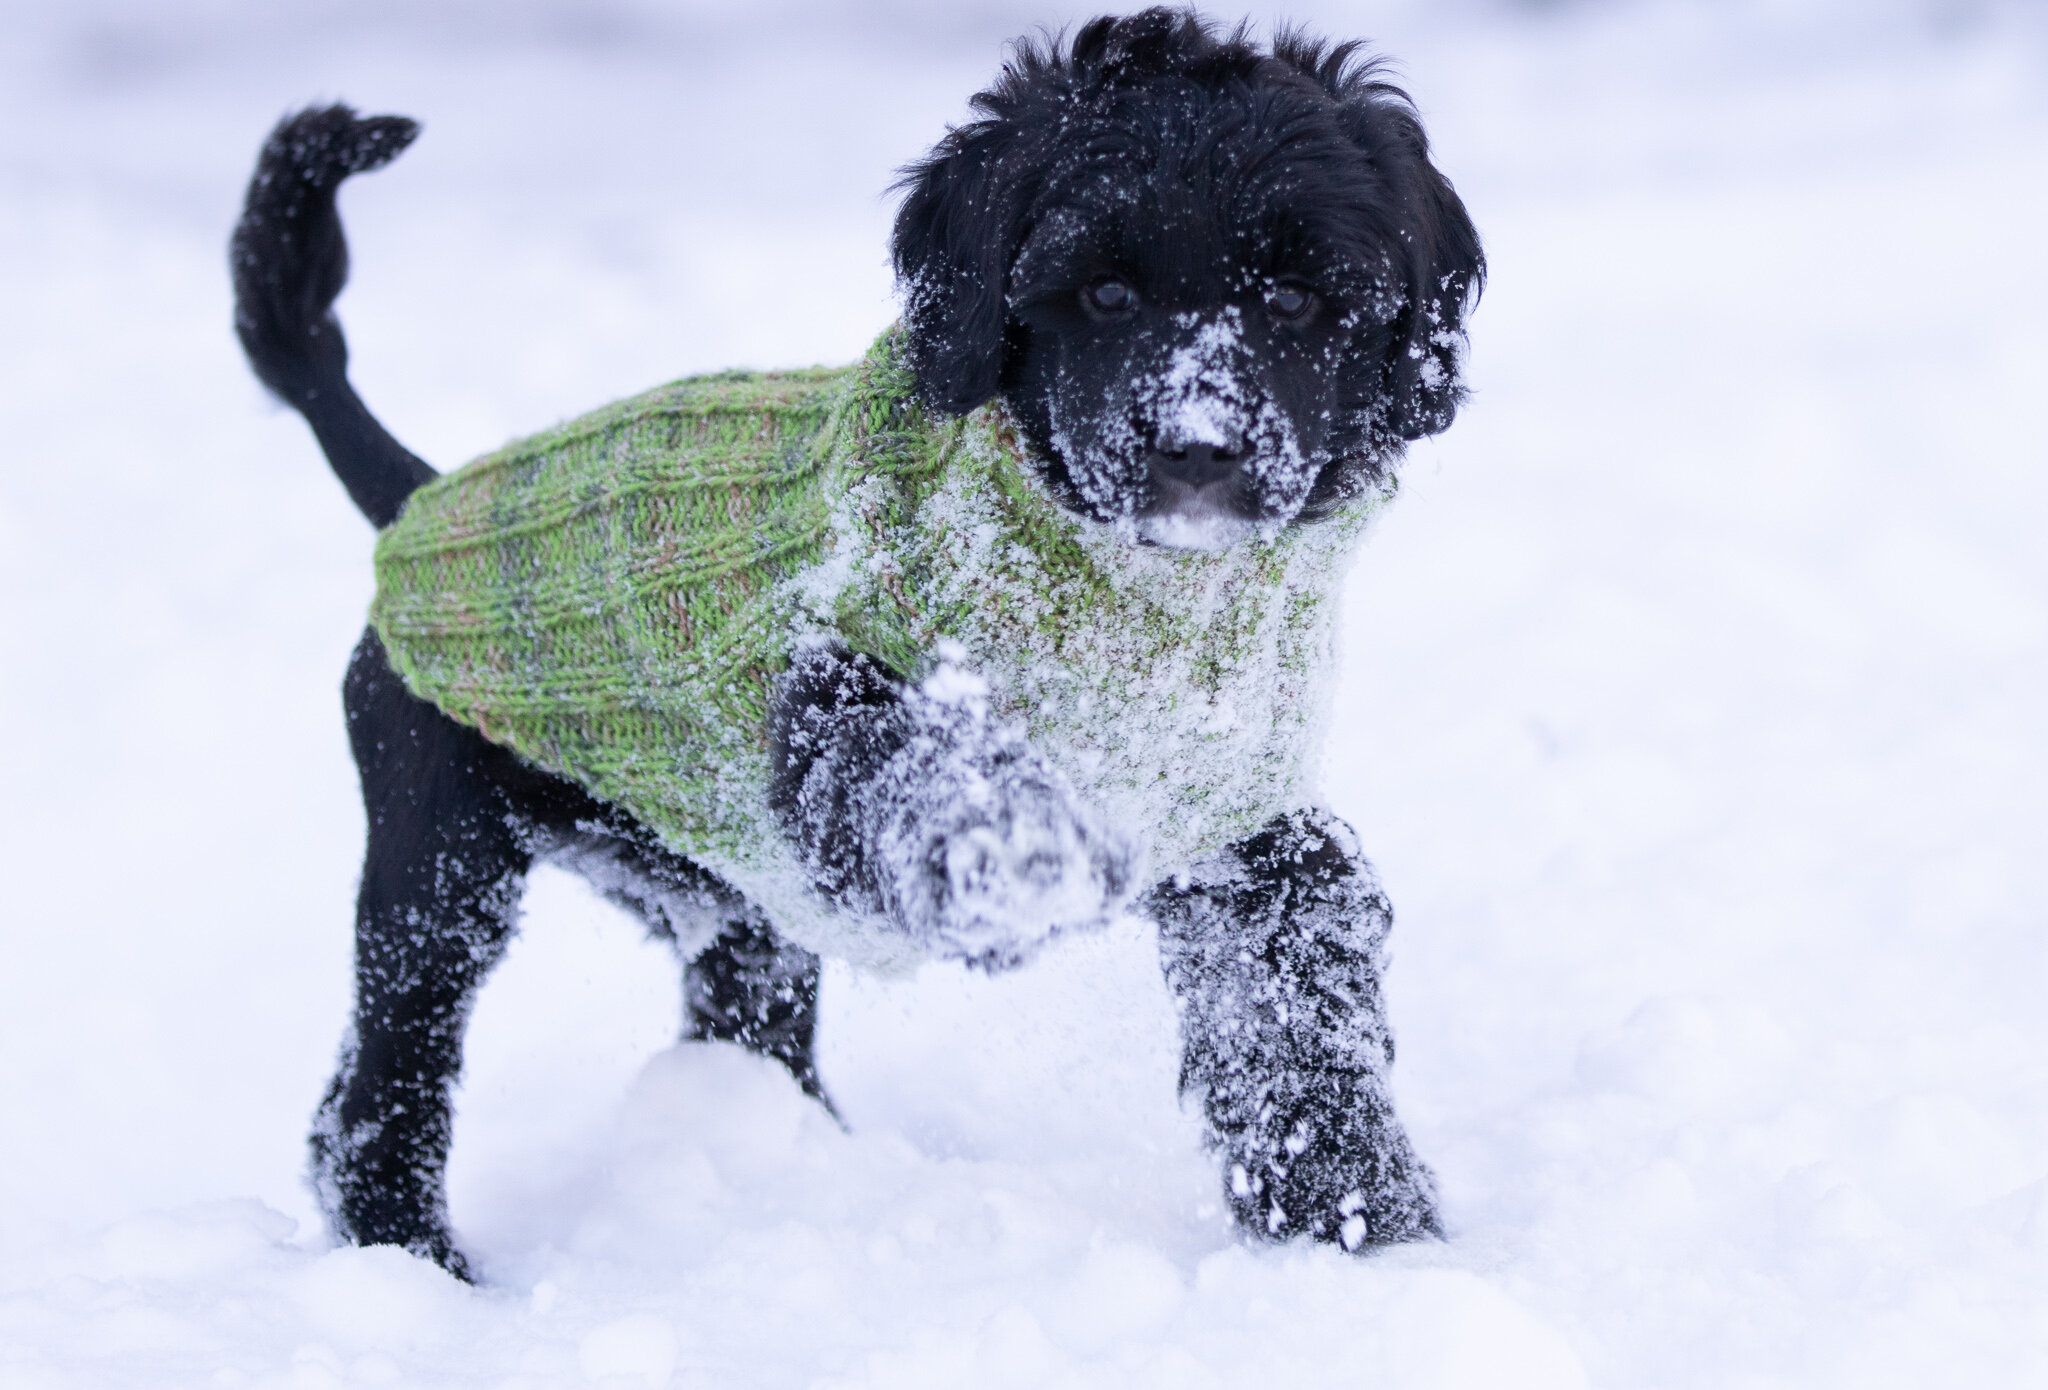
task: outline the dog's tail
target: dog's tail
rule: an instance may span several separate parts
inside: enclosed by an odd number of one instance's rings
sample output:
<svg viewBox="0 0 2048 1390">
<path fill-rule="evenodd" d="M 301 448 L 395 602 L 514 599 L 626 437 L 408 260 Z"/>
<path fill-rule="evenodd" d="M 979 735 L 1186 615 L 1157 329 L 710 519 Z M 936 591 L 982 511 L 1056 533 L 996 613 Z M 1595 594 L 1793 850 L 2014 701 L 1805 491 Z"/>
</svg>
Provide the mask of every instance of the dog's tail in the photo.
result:
<svg viewBox="0 0 2048 1390">
<path fill-rule="evenodd" d="M 399 116 L 358 117 L 350 107 L 340 104 L 307 109 L 280 122 L 263 145 L 230 246 L 236 333 L 257 376 L 272 392 L 303 415 L 313 430 L 331 466 L 359 510 L 379 529 L 394 521 L 410 492 L 437 475 L 436 471 L 401 445 L 372 416 L 347 381 L 347 347 L 331 306 L 347 280 L 348 253 L 336 206 L 337 189 L 348 175 L 378 169 L 404 150 L 419 132 L 416 122 Z"/>
</svg>

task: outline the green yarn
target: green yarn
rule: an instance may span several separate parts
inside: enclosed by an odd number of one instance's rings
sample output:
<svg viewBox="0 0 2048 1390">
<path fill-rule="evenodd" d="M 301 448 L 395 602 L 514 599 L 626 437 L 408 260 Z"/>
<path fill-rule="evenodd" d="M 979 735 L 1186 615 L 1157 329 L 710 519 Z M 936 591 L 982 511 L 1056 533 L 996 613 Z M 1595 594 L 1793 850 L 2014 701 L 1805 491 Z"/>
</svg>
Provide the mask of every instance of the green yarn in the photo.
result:
<svg viewBox="0 0 2048 1390">
<path fill-rule="evenodd" d="M 638 817 L 672 847 L 735 882 L 805 944 L 873 961 L 889 951 L 850 942 L 808 892 L 767 811 L 767 723 L 774 684 L 799 641 L 831 635 L 917 681 L 932 672 L 941 651 L 988 682 L 992 716 L 1022 721 L 1034 746 L 1087 799 L 1151 838 L 1154 870 L 1171 872 L 1312 798 L 1339 578 L 1377 496 L 1334 517 L 1214 553 L 1145 548 L 1059 510 L 1032 478 L 1014 429 L 998 407 L 939 422 L 920 409 L 890 332 L 849 369 L 699 376 L 675 382 L 501 449 L 421 488 L 379 540 L 373 624 L 406 686 L 456 719 Z"/>
<path fill-rule="evenodd" d="M 699 377 L 665 386 L 500 450 L 419 490 L 377 544 L 374 625 L 409 689 L 536 764 L 576 780 L 606 800 L 639 809 L 678 844 L 710 843 L 745 831 L 718 813 L 736 773 L 749 783 L 765 776 L 765 730 L 771 682 L 786 662 L 787 601 L 777 583 L 822 555 L 828 533 L 815 440 L 841 395 L 845 371 Z"/>
</svg>

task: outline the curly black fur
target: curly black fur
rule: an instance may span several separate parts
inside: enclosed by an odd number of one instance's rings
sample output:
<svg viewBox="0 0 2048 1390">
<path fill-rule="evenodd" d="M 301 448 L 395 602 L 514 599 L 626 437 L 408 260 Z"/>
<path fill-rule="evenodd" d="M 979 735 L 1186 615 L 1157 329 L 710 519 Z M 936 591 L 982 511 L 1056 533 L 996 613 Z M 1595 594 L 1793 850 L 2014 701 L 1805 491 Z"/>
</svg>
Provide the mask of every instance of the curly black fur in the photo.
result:
<svg viewBox="0 0 2048 1390">
<path fill-rule="evenodd" d="M 1460 358 L 1464 315 L 1483 284 L 1484 263 L 1475 229 L 1447 180 L 1429 163 L 1427 138 L 1408 98 L 1355 42 L 1331 46 L 1287 30 L 1264 52 L 1240 28 L 1224 36 L 1189 12 L 1157 9 L 1086 23 L 1069 43 L 1020 41 L 999 82 L 972 100 L 983 118 L 952 130 L 926 159 L 908 168 L 893 244 L 921 391 L 940 411 L 964 413 L 1000 393 L 1034 443 L 1048 482 L 1071 507 L 1113 521 L 1117 507 L 1074 476 L 1089 445 L 1129 456 L 1127 476 L 1142 481 L 1159 424 L 1129 395 L 1220 311 L 1234 310 L 1250 342 L 1248 393 L 1280 410 L 1316 471 L 1301 496 L 1271 500 L 1307 517 L 1381 480 L 1406 441 L 1446 429 L 1463 395 Z M 1135 302 L 1109 322 L 1083 296 L 1107 279 L 1130 286 Z M 1296 285 L 1315 300 L 1306 316 L 1279 320 L 1266 310 L 1268 290 Z M 1061 396 L 1086 398 L 1090 419 L 1061 438 L 1055 417 Z"/>
<path fill-rule="evenodd" d="M 411 144 L 420 127 L 403 116 L 360 117 L 340 104 L 304 111 L 278 124 L 261 151 L 230 246 L 237 335 L 257 376 L 269 389 L 304 415 L 357 508 L 378 528 L 395 520 L 406 496 L 436 473 L 386 432 L 361 402 L 346 379 L 347 348 L 331 306 L 348 279 L 348 251 L 335 204 L 339 186 L 349 175 L 381 168 Z"/>
<path fill-rule="evenodd" d="M 448 1225 L 443 1184 L 463 1035 L 476 991 L 509 944 L 526 876 L 537 858 L 555 859 L 581 871 L 606 895 L 688 953 L 682 1038 L 736 1042 L 783 1064 L 803 1088 L 831 1109 L 812 1057 L 820 963 L 814 955 L 779 939 L 758 910 L 711 875 L 663 848 L 647 830 L 569 782 L 539 771 L 404 690 L 374 633 L 364 634 L 344 681 L 344 703 L 366 809 L 368 841 L 356 916 L 355 1015 L 311 1136 L 312 1181 L 337 1235 L 362 1244 L 397 1244 L 470 1277 Z"/>
<path fill-rule="evenodd" d="M 770 807 L 810 874 L 816 891 L 836 905 L 857 912 L 881 912 L 886 896 L 867 851 L 861 820 L 861 796 L 912 735 L 902 716 L 904 689 L 902 678 L 865 655 L 832 646 L 800 652 L 783 679 L 770 720 Z"/>
<path fill-rule="evenodd" d="M 1224 1156 L 1226 1195 L 1242 1229 L 1277 1239 L 1302 1233 L 1354 1247 L 1442 1234 L 1432 1177 L 1416 1157 L 1395 1116 L 1385 1077 L 1395 1052 L 1379 988 L 1381 945 L 1392 923 L 1391 909 L 1349 827 L 1326 812 L 1299 812 L 1276 821 L 1188 883 L 1160 885 L 1145 904 L 1159 924 L 1165 970 L 1182 1015 L 1186 1043 L 1180 1087 L 1203 1106 L 1212 1144 Z"/>
<path fill-rule="evenodd" d="M 1283 32 L 1267 50 L 1185 13 L 1157 9 L 1086 23 L 1070 40 L 1022 41 L 998 83 L 974 99 L 980 113 L 909 170 L 894 242 L 918 384 L 935 408 L 958 414 L 999 395 L 1026 431 L 1054 497 L 1081 513 L 1134 527 L 1133 540 L 1174 543 L 1173 519 L 1308 525 L 1331 504 L 1386 481 L 1404 442 L 1445 428 L 1461 399 L 1462 324 L 1485 270 L 1465 209 L 1433 165 L 1414 108 L 1360 49 Z M 344 694 L 370 829 L 357 915 L 356 1014 L 312 1135 L 313 1179 L 338 1236 L 403 1246 L 469 1276 L 448 1222 L 442 1185 L 464 1026 L 476 990 L 509 941 L 527 871 L 540 856 L 567 863 L 684 950 L 687 1038 L 734 1041 L 775 1059 L 829 1108 L 812 1056 L 819 961 L 776 935 L 762 911 L 614 808 L 531 766 L 408 693 L 369 633 L 351 661 Z M 1262 1238 L 1305 1234 L 1352 1248 L 1441 1232 L 1432 1183 L 1394 1116 L 1385 1078 L 1393 1053 L 1380 996 L 1380 944 L 1391 920 L 1386 901 L 1341 821 L 1308 809 L 1281 819 L 1192 875 L 1146 893 L 1184 1029 L 1183 1091 L 1202 1106 L 1239 1224 Z M 434 472 L 383 430 L 347 383 L 347 349 L 331 307 L 348 274 L 335 192 L 348 175 L 381 167 L 414 139 L 416 124 L 334 105 L 288 117 L 264 144 L 231 247 L 236 331 L 260 380 L 307 419 L 354 503 L 381 528 Z M 773 808 L 820 896 L 854 911 L 888 913 L 906 886 L 884 886 L 869 849 L 880 830 L 926 835 L 918 807 L 878 806 L 865 788 L 910 745 L 956 735 L 915 717 L 916 691 L 863 656 L 823 647 L 798 659 L 775 700 Z M 1033 754 L 990 735 L 988 769 L 1028 770 Z M 1112 855 L 1095 870 L 1119 897 Z M 1019 796 L 1051 796 L 1020 772 Z"/>
</svg>

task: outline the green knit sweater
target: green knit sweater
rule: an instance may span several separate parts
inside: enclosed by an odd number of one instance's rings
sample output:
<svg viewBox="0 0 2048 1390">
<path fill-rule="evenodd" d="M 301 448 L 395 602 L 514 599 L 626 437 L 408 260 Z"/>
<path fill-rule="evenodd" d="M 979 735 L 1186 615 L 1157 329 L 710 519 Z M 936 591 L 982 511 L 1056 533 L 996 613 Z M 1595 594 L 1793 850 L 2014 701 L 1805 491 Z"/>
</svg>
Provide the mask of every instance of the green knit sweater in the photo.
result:
<svg viewBox="0 0 2048 1390">
<path fill-rule="evenodd" d="M 1059 510 L 1032 479 L 1013 428 L 998 407 L 939 422 L 920 410 L 889 333 L 850 369 L 689 377 L 508 446 L 422 487 L 378 542 L 372 623 L 410 690 L 490 738 L 634 814 L 673 848 L 735 883 L 804 945 L 873 964 L 904 963 L 900 942 L 831 913 L 812 893 L 767 811 L 769 710 L 774 683 L 798 641 L 830 634 L 916 680 L 931 672 L 939 648 L 988 682 L 994 717 L 1021 721 L 1034 746 L 1089 801 L 1148 842 L 1153 873 L 1174 873 L 1311 798 L 1334 631 L 1336 589 L 1378 495 L 1327 519 L 1214 553 L 1143 548 Z"/>
</svg>

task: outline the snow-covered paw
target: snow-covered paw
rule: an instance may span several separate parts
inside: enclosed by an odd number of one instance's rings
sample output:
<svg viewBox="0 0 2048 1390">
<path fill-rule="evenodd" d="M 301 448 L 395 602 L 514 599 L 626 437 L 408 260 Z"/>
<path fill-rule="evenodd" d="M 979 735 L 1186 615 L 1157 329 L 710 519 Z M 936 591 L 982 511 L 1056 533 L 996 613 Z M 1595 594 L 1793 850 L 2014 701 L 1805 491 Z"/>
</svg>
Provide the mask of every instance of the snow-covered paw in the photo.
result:
<svg viewBox="0 0 2048 1390">
<path fill-rule="evenodd" d="M 991 968 L 1017 964 L 1056 933 L 1104 925 L 1120 904 L 1131 875 L 1128 849 L 1089 810 L 1043 778 L 1043 769 L 1000 766 L 984 784 L 959 786 L 960 800 L 917 828 L 928 841 L 921 859 L 901 893 L 928 922 L 942 952 Z"/>
<path fill-rule="evenodd" d="M 1254 1237 L 1281 1241 L 1303 1235 L 1353 1251 L 1443 1235 L 1433 1175 L 1415 1156 L 1404 1133 L 1387 1116 L 1357 1113 L 1298 1118 L 1278 1135 L 1262 1134 L 1227 1160 L 1224 1186 L 1239 1227 Z"/>
<path fill-rule="evenodd" d="M 947 667 L 918 693 L 920 731 L 889 768 L 894 794 L 875 846 L 892 917 L 937 954 L 993 969 L 1019 964 L 1057 934 L 1103 926 L 1120 909 L 1136 877 L 1136 853 L 1132 843 L 1077 797 L 1016 731 L 990 722 L 978 683 Z"/>
</svg>

